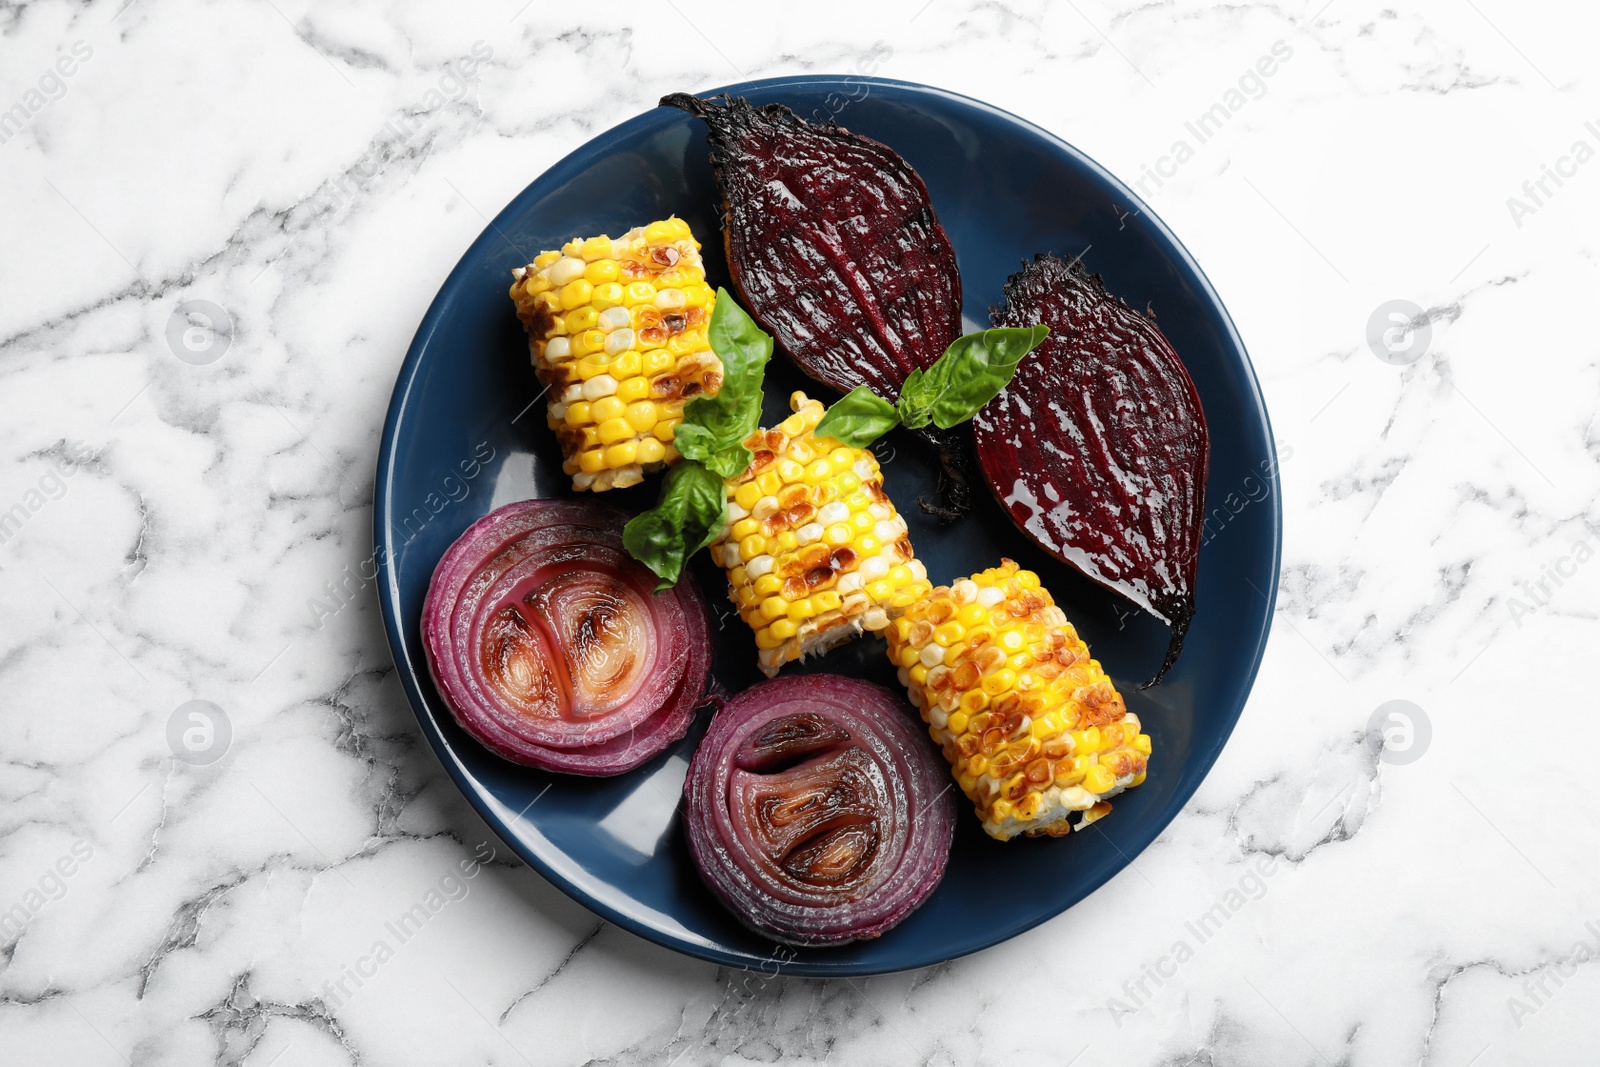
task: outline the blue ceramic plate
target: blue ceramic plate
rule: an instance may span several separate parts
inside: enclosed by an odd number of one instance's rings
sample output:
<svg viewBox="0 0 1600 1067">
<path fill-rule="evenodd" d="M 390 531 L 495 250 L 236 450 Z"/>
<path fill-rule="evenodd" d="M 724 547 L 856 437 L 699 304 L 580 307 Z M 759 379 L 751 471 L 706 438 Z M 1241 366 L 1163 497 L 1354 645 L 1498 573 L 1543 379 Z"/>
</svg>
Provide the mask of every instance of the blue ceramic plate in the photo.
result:
<svg viewBox="0 0 1600 1067">
<path fill-rule="evenodd" d="M 510 203 L 469 248 L 432 303 L 400 371 L 381 441 L 375 513 L 382 610 L 393 654 L 423 732 L 467 798 L 525 862 L 609 921 L 661 944 L 719 963 L 825 976 L 876 974 L 939 963 L 1011 938 L 1071 907 L 1129 863 L 1174 818 L 1217 758 L 1246 700 L 1267 638 L 1277 580 L 1281 524 L 1273 443 L 1261 394 L 1241 340 L 1203 272 L 1169 230 L 1117 179 L 1061 139 L 984 103 L 925 86 L 877 79 L 812 76 L 754 81 L 723 90 L 840 123 L 892 146 L 920 172 L 959 257 L 968 330 L 983 327 L 1005 279 L 1038 250 L 1077 254 L 1134 308 L 1153 307 L 1198 387 L 1213 439 L 1208 499 L 1216 518 L 1201 554 L 1197 611 L 1183 656 L 1162 686 L 1141 693 L 1132 687 L 1154 673 L 1166 641 L 1167 628 L 1038 551 L 985 494 L 969 516 L 945 528 L 921 515 L 914 501 L 931 491 L 934 473 L 910 448 L 891 458 L 894 436 L 880 444 L 888 482 L 931 578 L 943 583 L 1009 557 L 1038 570 L 1151 733 L 1155 750 L 1147 783 L 1116 800 L 1114 815 L 1068 840 L 990 841 L 964 809 L 946 878 L 925 906 L 879 940 L 822 950 L 784 951 L 745 930 L 704 890 L 690 861 L 677 811 L 682 779 L 704 723 L 651 764 L 615 779 L 583 780 L 543 774 L 497 759 L 460 731 L 431 684 L 419 638 L 419 619 L 431 572 L 447 547 L 473 521 L 507 501 L 568 492 L 508 291 L 512 269 L 575 236 L 620 231 L 676 212 L 705 244 L 710 283 L 728 283 L 704 126 L 681 111 L 657 108 L 602 134 L 551 168 Z M 756 682 L 754 639 L 721 599 L 724 581 L 702 552 L 695 570 L 716 609 L 714 675 L 733 692 Z M 878 641 L 864 638 L 805 667 L 896 685 Z M 767 426 L 784 416 L 791 389 L 828 395 L 779 356 L 768 369 Z M 608 501 L 642 511 L 658 491 L 653 478 L 635 489 L 607 494 Z M 1028 887 L 995 908 L 995 886 Z"/>
</svg>

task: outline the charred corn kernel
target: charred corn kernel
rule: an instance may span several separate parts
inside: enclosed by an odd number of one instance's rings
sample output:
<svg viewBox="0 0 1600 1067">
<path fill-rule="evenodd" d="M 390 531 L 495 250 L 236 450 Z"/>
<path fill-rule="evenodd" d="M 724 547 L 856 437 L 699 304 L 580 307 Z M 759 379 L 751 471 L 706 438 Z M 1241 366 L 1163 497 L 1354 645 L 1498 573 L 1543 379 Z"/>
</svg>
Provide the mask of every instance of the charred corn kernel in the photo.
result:
<svg viewBox="0 0 1600 1067">
<path fill-rule="evenodd" d="M 671 444 L 685 398 L 718 393 L 723 366 L 708 346 L 707 329 L 714 306 L 714 293 L 707 284 L 699 245 L 682 219 L 671 218 L 636 228 L 619 237 L 574 238 L 557 251 L 544 251 L 528 266 L 514 271 L 510 294 L 528 334 L 534 367 L 549 394 L 548 420 L 563 448 L 564 469 L 572 475 L 574 489 L 598 491 L 638 483 L 646 472 L 678 458 Z M 574 416 L 575 398 L 563 398 L 567 386 L 601 378 L 611 384 L 606 392 L 581 397 L 585 405 L 613 396 L 623 407 L 596 414 L 584 406 Z"/>
<path fill-rule="evenodd" d="M 900 668 L 910 696 L 951 763 L 953 776 L 975 807 L 986 832 L 1002 841 L 1021 834 L 1061 836 L 1108 813 L 1107 798 L 1145 781 L 1151 743 L 1102 668 L 1034 574 L 1005 559 L 1001 565 L 920 595 L 886 631 L 890 661 Z M 902 565 L 920 570 L 914 559 Z"/>
<path fill-rule="evenodd" d="M 870 452 L 815 437 L 814 430 L 824 411 L 822 404 L 796 392 L 790 399 L 793 413 L 771 430 L 758 430 L 744 442 L 754 456 L 751 467 L 726 483 L 729 506 L 738 517 L 713 548 L 713 557 L 729 571 L 730 597 L 738 604 L 745 589 L 757 596 L 760 610 L 745 620 L 770 637 L 767 644 L 758 643 L 760 667 L 770 678 L 784 663 L 824 651 L 862 631 L 889 628 L 904 606 L 931 589 L 924 568 L 905 565 L 912 553 L 903 524 L 884 492 L 878 465 Z M 873 555 L 861 553 L 862 533 L 888 520 L 894 529 L 894 544 L 869 542 Z M 924 673 L 927 669 L 914 661 L 902 665 Z M 844 478 L 852 479 L 849 493 L 839 489 Z M 769 640 L 773 632 L 788 635 L 781 641 Z"/>
</svg>

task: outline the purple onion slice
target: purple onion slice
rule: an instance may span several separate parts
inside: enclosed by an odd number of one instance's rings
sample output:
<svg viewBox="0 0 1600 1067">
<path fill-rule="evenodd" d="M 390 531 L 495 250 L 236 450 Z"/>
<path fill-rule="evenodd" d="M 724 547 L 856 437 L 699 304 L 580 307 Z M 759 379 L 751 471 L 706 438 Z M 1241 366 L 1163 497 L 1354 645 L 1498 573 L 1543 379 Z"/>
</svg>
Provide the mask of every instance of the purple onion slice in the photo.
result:
<svg viewBox="0 0 1600 1067">
<path fill-rule="evenodd" d="M 836 675 L 809 675 L 763 682 L 735 696 L 718 712 L 695 753 L 685 784 L 688 838 L 692 857 L 710 889 L 746 926 L 770 938 L 796 945 L 835 945 L 882 935 L 922 904 L 944 876 L 957 812 L 944 767 L 901 699 L 886 688 Z"/>
<path fill-rule="evenodd" d="M 423 611 L 422 632 L 431 675 L 453 716 L 470 735 L 505 759 L 543 769 L 592 776 L 620 774 L 645 762 L 684 735 L 706 689 L 710 648 L 704 605 L 692 579 L 655 595 L 656 576 L 626 553 L 622 545 L 623 511 L 587 501 L 529 500 L 499 508 L 471 526 L 447 552 L 435 570 Z"/>
</svg>

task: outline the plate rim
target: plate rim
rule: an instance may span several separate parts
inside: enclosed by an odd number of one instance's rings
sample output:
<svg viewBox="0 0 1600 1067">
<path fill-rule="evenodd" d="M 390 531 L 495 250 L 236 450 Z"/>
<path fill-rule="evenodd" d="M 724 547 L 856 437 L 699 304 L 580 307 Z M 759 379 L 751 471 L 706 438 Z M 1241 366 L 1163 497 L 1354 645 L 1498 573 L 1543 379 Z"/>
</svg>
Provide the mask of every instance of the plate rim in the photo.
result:
<svg viewBox="0 0 1600 1067">
<path fill-rule="evenodd" d="M 411 710 L 436 757 L 469 804 L 512 852 L 551 884 L 602 919 L 662 947 L 712 963 L 748 970 L 752 960 L 714 946 L 696 943 L 655 928 L 588 893 L 561 875 L 550 860 L 522 844 L 472 781 L 434 721 L 409 659 L 398 608 L 400 594 L 389 537 L 397 432 L 409 404 L 421 361 L 460 287 L 459 279 L 484 243 L 498 240 L 502 221 L 518 212 L 537 184 L 562 181 L 565 172 L 579 170 L 579 158 L 588 145 L 644 122 L 658 110 L 651 108 L 599 132 L 532 179 L 493 218 L 463 252 L 424 313 L 398 371 L 379 439 L 373 507 L 373 542 L 378 574 L 375 584 L 387 642 Z M 1248 349 L 1219 293 L 1192 253 L 1149 205 L 1106 167 L 1058 135 L 1014 113 L 953 90 L 906 80 L 851 74 L 799 74 L 747 80 L 696 92 L 694 96 L 737 95 L 792 86 L 814 88 L 823 84 L 882 86 L 947 99 L 994 116 L 1066 153 L 1137 204 L 1140 212 L 1178 253 L 1216 313 L 1240 359 L 1273 466 L 1271 565 L 1266 611 L 1243 681 L 1243 700 L 1229 714 L 1219 741 L 1204 754 L 1204 771 L 1185 793 L 1180 787 L 1176 809 L 1144 842 L 1126 853 L 1126 862 L 1093 881 L 1075 904 L 1087 899 L 1128 866 L 1177 819 L 1208 776 L 1233 734 L 1258 677 L 1273 624 L 1281 569 L 1283 532 L 1281 464 L 1263 391 Z M 916 970 L 972 955 L 1010 940 L 1072 910 L 1072 905 L 977 945 L 902 965 L 823 960 L 769 961 L 783 974 L 804 977 L 862 977 Z"/>
</svg>

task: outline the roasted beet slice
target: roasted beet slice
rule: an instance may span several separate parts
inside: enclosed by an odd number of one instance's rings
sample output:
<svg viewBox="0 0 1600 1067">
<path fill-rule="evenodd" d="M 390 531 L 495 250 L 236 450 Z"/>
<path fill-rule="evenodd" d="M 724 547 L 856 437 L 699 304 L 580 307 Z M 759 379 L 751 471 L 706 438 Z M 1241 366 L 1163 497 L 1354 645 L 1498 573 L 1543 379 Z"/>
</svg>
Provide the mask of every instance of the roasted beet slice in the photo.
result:
<svg viewBox="0 0 1600 1067">
<path fill-rule="evenodd" d="M 992 313 L 994 326 L 1048 325 L 1051 335 L 1020 366 L 1012 384 L 973 419 L 979 459 L 992 489 L 1020 528 L 1052 554 L 1160 616 L 1171 625 L 1171 640 L 1154 685 L 1176 661 L 1193 614 L 1209 446 L 1207 427 L 1196 390 L 1179 357 L 1154 322 L 1108 293 L 1099 275 L 1089 275 L 1080 264 L 1042 254 L 1005 283 L 1005 305 Z"/>
<path fill-rule="evenodd" d="M 836 125 L 807 123 L 783 105 L 754 106 L 742 98 L 701 99 L 681 92 L 664 97 L 660 104 L 684 109 L 707 123 L 715 175 L 722 197 L 727 265 L 742 302 L 806 374 L 844 393 L 863 384 L 893 402 L 909 372 L 930 366 L 961 333 L 961 281 L 953 246 L 934 214 L 926 186 L 909 164 L 889 147 Z M 947 478 L 942 494 L 955 510 L 964 510 L 965 481 L 957 435 L 931 427 L 920 434 L 937 447 Z"/>
</svg>

